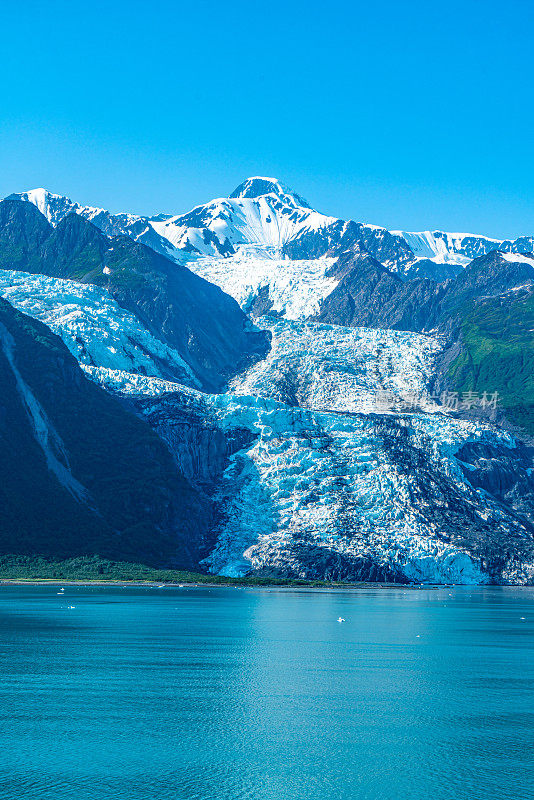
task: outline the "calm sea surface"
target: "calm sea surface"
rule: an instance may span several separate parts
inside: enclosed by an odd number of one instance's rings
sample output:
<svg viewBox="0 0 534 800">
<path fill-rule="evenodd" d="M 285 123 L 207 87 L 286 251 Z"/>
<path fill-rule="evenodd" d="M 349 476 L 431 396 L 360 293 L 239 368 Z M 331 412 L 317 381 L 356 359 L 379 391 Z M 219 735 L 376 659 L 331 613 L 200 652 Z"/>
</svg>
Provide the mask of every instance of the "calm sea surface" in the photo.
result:
<svg viewBox="0 0 534 800">
<path fill-rule="evenodd" d="M 66 586 L 63 597 L 56 587 L 0 587 L 0 799 L 108 800 L 355 800 L 374 799 L 441 800 L 509 798 L 534 798 L 534 589 L 366 590 L 362 591 L 227 589 L 87 588 Z"/>
</svg>

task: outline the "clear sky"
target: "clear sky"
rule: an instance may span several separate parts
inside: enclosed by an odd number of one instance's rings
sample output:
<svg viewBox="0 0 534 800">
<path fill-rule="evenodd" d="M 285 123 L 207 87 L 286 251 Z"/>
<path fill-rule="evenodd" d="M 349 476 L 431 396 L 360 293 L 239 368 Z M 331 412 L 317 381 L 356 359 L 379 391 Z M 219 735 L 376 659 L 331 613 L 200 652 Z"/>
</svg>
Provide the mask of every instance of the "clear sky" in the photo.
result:
<svg viewBox="0 0 534 800">
<path fill-rule="evenodd" d="M 3 4 L 0 26 L 2 74 L 0 101 L 0 195 L 41 186 L 87 204 L 139 213 L 180 212 L 214 197 L 227 195 L 245 177 L 256 174 L 279 177 L 322 212 L 408 230 L 431 228 L 479 232 L 500 237 L 534 233 L 534 60 L 532 40 L 534 9 L 532 0 L 367 1 L 239 0 L 153 3 L 119 0 L 76 2 L 28 0 Z"/>
</svg>

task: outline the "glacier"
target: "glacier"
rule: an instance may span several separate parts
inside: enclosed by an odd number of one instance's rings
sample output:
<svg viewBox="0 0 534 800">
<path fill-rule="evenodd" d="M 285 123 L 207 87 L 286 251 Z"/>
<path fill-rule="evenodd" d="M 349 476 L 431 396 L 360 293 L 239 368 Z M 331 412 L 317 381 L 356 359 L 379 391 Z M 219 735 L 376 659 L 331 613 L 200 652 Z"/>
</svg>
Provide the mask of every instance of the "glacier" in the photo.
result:
<svg viewBox="0 0 534 800">
<path fill-rule="evenodd" d="M 102 385 L 139 403 L 143 414 L 169 444 L 175 442 L 175 427 L 198 416 L 200 426 L 213 425 L 229 436 L 245 429 L 251 434 L 245 445 L 231 454 L 212 491 L 220 513 L 216 541 L 204 565 L 214 573 L 235 576 L 250 573 L 308 578 L 473 584 L 485 583 L 496 578 L 491 562 L 501 556 L 500 536 L 522 541 L 528 550 L 531 538 L 519 521 L 482 490 L 473 489 L 454 454 L 467 442 L 486 442 L 502 448 L 514 449 L 514 438 L 492 426 L 454 418 L 443 413 L 386 414 L 321 412 L 288 405 L 271 398 L 248 395 L 209 395 L 142 376 L 138 383 L 129 373 L 102 369 L 92 374 Z M 497 576 L 500 582 L 529 583 L 534 578 L 534 562 L 508 558 Z M 490 542 L 489 531 L 499 531 L 499 541 Z"/>
<path fill-rule="evenodd" d="M 339 280 L 327 274 L 336 259 L 328 257 L 304 260 L 293 260 L 278 257 L 269 250 L 242 246 L 237 253 L 226 258 L 204 257 L 190 260 L 187 265 L 189 269 L 220 288 L 235 299 L 245 312 L 250 312 L 256 299 L 261 295 L 262 290 L 266 290 L 270 313 L 283 316 L 288 319 L 298 320 L 316 315 L 319 311 L 321 302 L 334 290 Z"/>
<path fill-rule="evenodd" d="M 415 333 L 367 328 L 348 328 L 311 322 L 265 317 L 257 319 L 257 324 L 271 332 L 271 349 L 266 358 L 252 366 L 247 372 L 231 381 L 230 388 L 237 393 L 270 397 L 304 408 L 355 413 L 377 411 L 386 412 L 416 407 L 433 411 L 437 409 L 436 400 L 431 397 L 428 388 L 432 377 L 434 360 L 441 351 L 442 344 L 438 338 Z"/>
<path fill-rule="evenodd" d="M 459 418 L 427 393 L 434 359 L 441 343 L 419 334 L 369 329 L 346 329 L 302 321 L 259 319 L 273 333 L 273 347 L 268 357 L 233 382 L 227 394 L 209 395 L 168 382 L 118 371 L 89 368 L 93 378 L 109 389 L 141 403 L 142 412 L 168 443 L 175 443 L 176 420 L 192 414 L 229 435 L 245 428 L 251 435 L 245 446 L 232 453 L 212 491 L 220 513 L 215 545 L 204 565 L 214 572 L 235 577 L 253 571 L 265 574 L 356 579 L 475 584 L 495 579 L 487 566 L 500 552 L 499 542 L 490 542 L 490 531 L 521 539 L 528 550 L 530 535 L 520 522 L 482 489 L 473 489 L 456 454 L 468 442 L 484 443 L 503 450 L 516 448 L 514 437 L 489 424 Z M 530 582 L 534 574 L 532 561 L 517 563 L 511 559 L 498 575 L 501 582 Z M 414 393 L 419 399 L 417 411 L 402 412 L 403 400 Z M 465 545 L 463 525 L 467 527 L 476 548 Z M 381 386 L 387 391 L 386 402 L 381 396 Z M 293 383 L 288 392 L 288 373 Z"/>
<path fill-rule="evenodd" d="M 229 256 L 198 259 L 192 265 L 235 297 L 246 308 L 265 285 L 269 287 L 269 315 L 256 317 L 255 324 L 271 333 L 271 348 L 266 357 L 232 380 L 224 394 L 202 393 L 194 374 L 178 354 L 150 333 L 100 287 L 8 270 L 0 271 L 0 294 L 22 311 L 44 322 L 61 337 L 91 379 L 125 400 L 157 430 L 188 477 L 201 483 L 216 507 L 212 546 L 203 566 L 214 573 L 235 576 L 250 573 L 293 577 L 428 583 L 533 583 L 532 533 L 522 518 L 468 478 L 475 467 L 457 455 L 469 443 L 490 447 L 494 452 L 513 452 L 518 446 L 512 435 L 480 420 L 463 419 L 432 395 L 433 366 L 444 345 L 438 337 L 408 332 L 323 325 L 309 319 L 331 285 L 328 275 L 331 259 L 292 261 L 254 250 Z"/>
<path fill-rule="evenodd" d="M 172 377 L 189 385 L 200 386 L 199 382 L 189 366 L 176 351 L 149 333 L 134 316 L 120 307 L 103 288 L 68 280 L 9 270 L 0 270 L 0 295 L 21 311 L 43 322 L 62 338 L 69 350 L 81 364 L 127 370 L 157 377 Z"/>
</svg>

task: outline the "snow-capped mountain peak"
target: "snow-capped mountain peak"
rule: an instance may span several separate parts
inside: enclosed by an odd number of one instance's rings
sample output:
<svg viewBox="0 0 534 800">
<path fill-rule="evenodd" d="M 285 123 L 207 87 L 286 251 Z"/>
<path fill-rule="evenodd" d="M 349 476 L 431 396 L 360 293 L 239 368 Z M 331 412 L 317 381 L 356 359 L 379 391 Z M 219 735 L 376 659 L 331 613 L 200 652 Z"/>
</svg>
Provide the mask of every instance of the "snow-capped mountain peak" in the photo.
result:
<svg viewBox="0 0 534 800">
<path fill-rule="evenodd" d="M 216 198 L 183 214 L 174 215 L 160 214 L 148 217 L 129 214 L 113 214 L 104 209 L 81 205 L 65 197 L 40 188 L 11 196 L 34 204 L 54 226 L 67 214 L 74 212 L 83 216 L 108 235 L 127 235 L 179 263 L 186 263 L 195 271 L 195 261 L 207 257 L 217 259 L 235 257 L 303 261 L 336 255 L 357 245 L 362 246 L 378 261 L 391 271 L 407 278 L 427 277 L 438 281 L 453 277 L 472 260 L 494 250 L 515 254 L 527 255 L 534 250 L 534 237 L 526 236 L 513 240 L 499 240 L 481 235 L 435 231 L 408 232 L 399 230 L 391 231 L 375 225 L 346 221 L 317 212 L 301 197 L 275 177 L 254 176 L 246 179 L 227 197 Z"/>
<path fill-rule="evenodd" d="M 187 213 L 159 221 L 152 218 L 151 225 L 158 234 L 166 239 L 179 250 L 185 251 L 195 257 L 202 256 L 231 257 L 244 248 L 252 249 L 257 255 L 271 257 L 279 255 L 286 243 L 305 231 L 314 231 L 331 224 L 337 220 L 314 211 L 307 202 L 275 178 L 253 177 L 247 179 L 234 190 L 229 197 L 217 198 L 208 203 L 196 207 Z"/>
<path fill-rule="evenodd" d="M 265 195 L 274 194 L 288 204 L 297 207 L 312 209 L 309 203 L 276 178 L 256 176 L 247 179 L 238 186 L 230 195 L 230 199 L 239 198 L 257 198 Z"/>
<path fill-rule="evenodd" d="M 150 247 L 154 250 L 178 262 L 182 261 L 168 241 L 158 235 L 151 225 L 148 218 L 127 213 L 113 214 L 101 207 L 83 206 L 67 197 L 53 193 L 43 188 L 38 188 L 21 193 L 9 195 L 9 199 L 15 199 L 33 203 L 54 227 L 69 213 L 76 213 L 88 220 L 108 236 L 126 235 Z M 156 219 L 167 219 L 166 215 L 161 215 Z"/>
<path fill-rule="evenodd" d="M 80 213 L 82 209 L 80 205 L 74 202 L 67 197 L 52 193 L 42 187 L 18 194 L 9 195 L 11 198 L 15 198 L 34 204 L 47 219 L 54 226 L 67 214 L 73 211 Z"/>
</svg>

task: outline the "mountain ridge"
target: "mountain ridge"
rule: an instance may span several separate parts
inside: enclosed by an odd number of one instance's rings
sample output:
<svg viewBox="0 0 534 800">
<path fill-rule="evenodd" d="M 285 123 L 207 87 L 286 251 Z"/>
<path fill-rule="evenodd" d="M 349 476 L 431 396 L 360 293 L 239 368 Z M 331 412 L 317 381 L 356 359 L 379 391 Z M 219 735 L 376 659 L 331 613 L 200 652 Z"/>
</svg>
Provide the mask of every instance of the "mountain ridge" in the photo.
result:
<svg viewBox="0 0 534 800">
<path fill-rule="evenodd" d="M 79 205 L 68 198 L 42 189 L 26 191 L 16 196 L 37 206 L 54 225 L 62 216 L 73 211 L 87 218 L 109 235 L 125 234 L 180 263 L 197 256 L 227 257 L 236 253 L 240 247 L 255 246 L 268 255 L 270 251 L 296 259 L 338 254 L 353 240 L 365 246 L 374 257 L 390 269 L 408 278 L 425 268 L 431 277 L 439 280 L 450 277 L 450 267 L 464 267 L 474 258 L 496 249 L 514 253 L 529 253 L 534 249 L 534 237 L 525 235 L 512 239 L 499 239 L 481 234 L 445 232 L 441 230 L 412 232 L 388 229 L 373 224 L 340 219 L 315 211 L 309 203 L 276 178 L 257 176 L 245 179 L 227 198 L 218 198 L 196 206 L 188 212 L 175 215 L 164 214 L 145 216 L 125 213 L 113 214 L 101 208 Z"/>
</svg>

